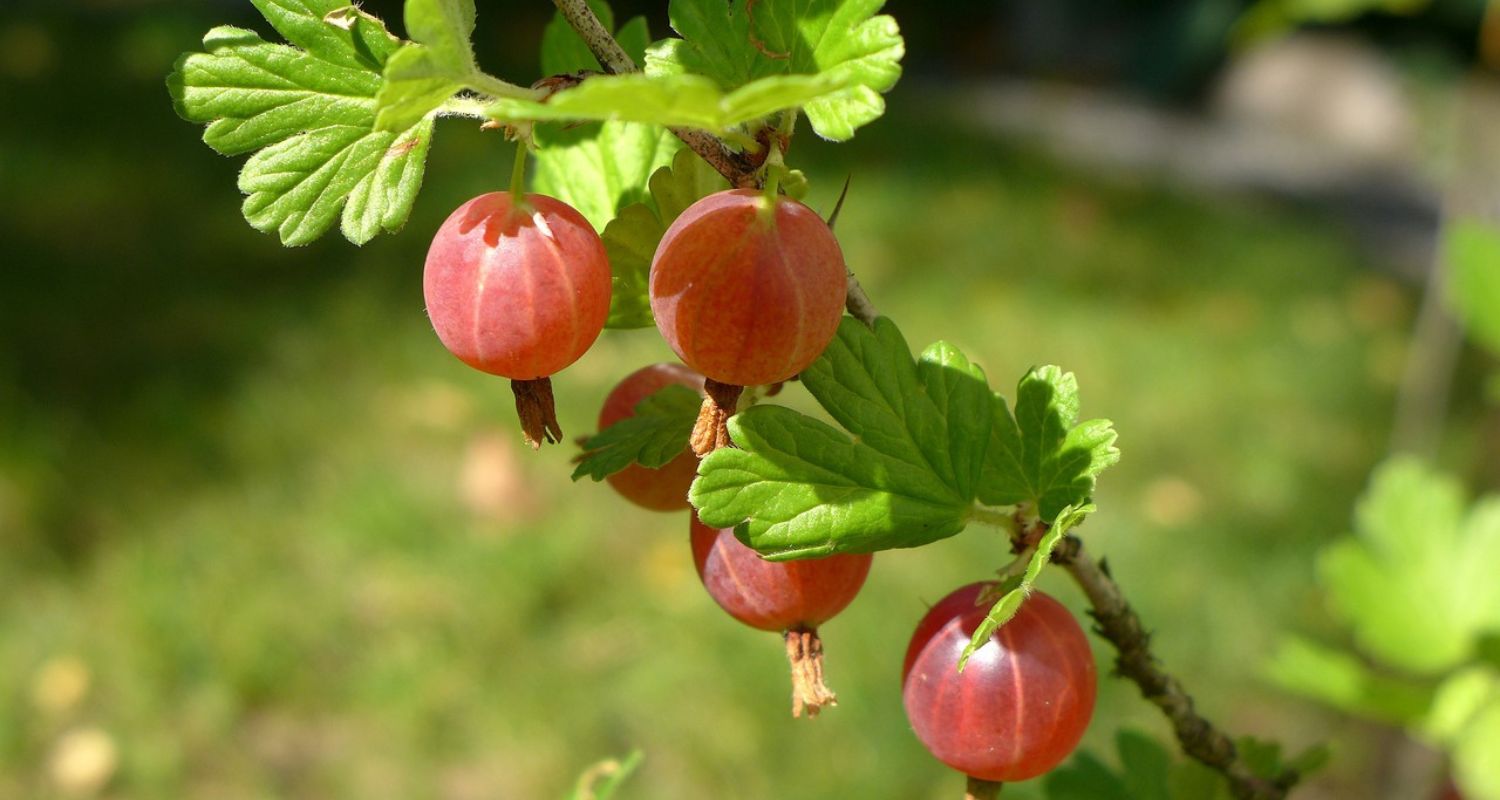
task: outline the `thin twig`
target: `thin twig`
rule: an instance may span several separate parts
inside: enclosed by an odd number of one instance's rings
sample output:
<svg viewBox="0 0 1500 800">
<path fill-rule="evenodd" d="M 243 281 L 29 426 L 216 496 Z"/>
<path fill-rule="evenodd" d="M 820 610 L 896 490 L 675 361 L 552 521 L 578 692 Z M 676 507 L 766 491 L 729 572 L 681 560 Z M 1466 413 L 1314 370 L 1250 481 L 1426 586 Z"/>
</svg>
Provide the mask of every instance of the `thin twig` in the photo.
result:
<svg viewBox="0 0 1500 800">
<path fill-rule="evenodd" d="M 606 71 L 612 74 L 635 72 L 639 68 L 599 20 L 585 0 L 553 0 L 555 6 L 582 39 Z M 760 163 L 748 155 L 730 147 L 717 137 L 700 129 L 675 127 L 668 129 L 736 187 L 745 188 L 756 186 Z M 872 327 L 878 312 L 851 271 L 847 277 L 846 308 L 852 316 Z"/>
<path fill-rule="evenodd" d="M 1112 644 L 1117 652 L 1115 667 L 1116 674 L 1135 683 L 1145 699 L 1157 706 L 1168 719 L 1183 750 L 1190 757 L 1221 773 L 1227 780 L 1233 796 L 1239 800 L 1282 800 L 1301 777 L 1293 770 L 1285 770 L 1272 781 L 1259 777 L 1240 759 L 1232 739 L 1197 712 L 1193 701 L 1176 678 L 1164 671 L 1150 649 L 1150 635 L 1102 560 L 1096 562 L 1084 551 L 1081 540 L 1068 535 L 1053 553 L 1052 560 L 1064 568 L 1084 592 L 1090 603 L 1097 633 Z"/>
</svg>

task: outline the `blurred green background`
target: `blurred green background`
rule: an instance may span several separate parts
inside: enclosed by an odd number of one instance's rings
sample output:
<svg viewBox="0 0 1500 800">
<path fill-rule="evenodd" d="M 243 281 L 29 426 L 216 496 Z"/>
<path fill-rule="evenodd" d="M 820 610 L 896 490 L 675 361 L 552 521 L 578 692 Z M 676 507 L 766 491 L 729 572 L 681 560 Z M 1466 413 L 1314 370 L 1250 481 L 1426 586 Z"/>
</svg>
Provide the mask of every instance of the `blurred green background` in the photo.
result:
<svg viewBox="0 0 1500 800">
<path fill-rule="evenodd" d="M 505 383 L 471 371 L 443 351 L 423 316 L 419 272 L 429 233 L 463 199 L 504 185 L 512 151 L 495 135 L 458 121 L 440 124 L 424 189 L 405 231 L 357 249 L 333 235 L 308 248 L 287 250 L 240 219 L 233 161 L 215 156 L 172 111 L 162 82 L 174 58 L 216 23 L 266 28 L 245 2 L 21 3 L 0 17 L 0 798 L 559 798 L 590 761 L 640 748 L 647 756 L 624 798 L 954 798 L 960 781 L 923 752 L 904 720 L 897 679 L 908 634 L 927 604 L 1009 560 L 1001 535 L 978 527 L 927 549 L 880 554 L 861 598 L 825 629 L 829 678 L 843 704 L 814 722 L 790 720 L 781 643 L 729 621 L 696 584 L 683 516 L 636 511 L 599 484 L 570 484 L 568 447 L 532 454 L 522 447 Z M 1114 419 L 1124 459 L 1104 476 L 1085 538 L 1108 562 L 1156 635 L 1157 652 L 1217 722 L 1299 747 L 1330 740 L 1336 759 L 1304 797 L 1376 797 L 1398 739 L 1277 693 L 1258 679 L 1260 660 L 1282 630 L 1329 631 L 1312 579 L 1311 554 L 1346 528 L 1351 502 L 1384 450 L 1420 287 L 1376 259 L 1327 207 L 1264 193 L 1189 189 L 1162 176 L 1097 169 L 981 125 L 952 87 L 1000 75 L 1067 77 L 1194 107 L 1226 58 L 1239 3 L 1099 5 L 1134 25 L 1110 29 L 1082 3 L 1065 4 L 1090 33 L 1037 57 L 1007 45 L 1030 3 L 894 4 L 890 8 L 910 34 L 910 74 L 889 98 L 891 113 L 844 147 L 799 140 L 794 161 L 813 177 L 812 205 L 827 210 L 846 174 L 854 183 L 838 227 L 848 258 L 882 311 L 898 320 L 914 346 L 948 338 L 1007 387 L 1031 365 L 1055 362 L 1079 374 L 1085 415 Z M 603 394 L 630 369 L 671 355 L 654 331 L 611 332 L 556 381 L 567 434 L 588 433 Z M 1347 28 L 1407 60 L 1440 92 L 1469 56 L 1449 3 L 1402 28 L 1383 16 Z M 480 59 L 504 76 L 529 82 L 547 3 L 481 3 Z M 1126 684 L 1106 679 L 1089 745 L 1104 751 L 1122 724 L 1166 737 L 1164 721 Z M 1464 400 L 1447 430 L 1472 449 L 1480 411 Z M 1141 61 L 1153 41 L 1176 44 L 1180 64 Z M 1049 576 L 1046 588 L 1077 609 L 1078 591 Z M 1115 42 L 1113 62 L 1084 46 Z M 368 5 L 394 21 L 396 3 Z"/>
</svg>

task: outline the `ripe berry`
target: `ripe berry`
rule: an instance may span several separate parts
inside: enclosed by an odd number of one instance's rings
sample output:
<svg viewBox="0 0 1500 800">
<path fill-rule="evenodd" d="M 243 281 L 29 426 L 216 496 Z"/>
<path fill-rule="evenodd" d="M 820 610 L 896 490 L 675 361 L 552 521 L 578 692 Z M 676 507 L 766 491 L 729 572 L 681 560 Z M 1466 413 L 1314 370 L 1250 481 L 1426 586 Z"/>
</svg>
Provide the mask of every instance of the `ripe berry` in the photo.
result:
<svg viewBox="0 0 1500 800">
<path fill-rule="evenodd" d="M 972 655 L 961 674 L 956 668 L 959 657 L 990 606 L 976 606 L 976 600 L 994 584 L 977 583 L 957 589 L 932 608 L 918 625 L 910 643 L 903 668 L 903 696 L 906 713 L 918 738 L 940 761 L 976 779 L 998 782 L 1022 781 L 1038 776 L 1059 765 L 1076 747 L 1092 717 L 1096 693 L 1095 665 L 1085 634 L 1069 610 L 1042 592 L 1033 592 L 1012 618 Z"/>
<path fill-rule="evenodd" d="M 649 289 L 651 304 L 659 330 L 684 363 L 716 382 L 739 386 L 769 384 L 788 379 L 810 365 L 833 339 L 843 312 L 847 274 L 842 254 L 831 230 L 811 209 L 785 196 L 772 201 L 757 190 L 741 189 L 720 192 L 699 200 L 682 213 L 664 234 L 652 262 Z"/>
<path fill-rule="evenodd" d="M 565 203 L 544 195 L 526 194 L 522 203 L 514 203 L 512 194 L 495 192 L 476 197 L 456 209 L 436 232 L 425 262 L 424 291 L 428 313 L 440 340 L 455 356 L 476 369 L 511 378 L 527 439 L 537 446 L 544 435 L 550 441 L 560 440 L 547 377 L 576 361 L 598 337 L 607 317 L 611 295 L 610 270 L 603 244 L 587 220 Z"/>
<path fill-rule="evenodd" d="M 688 508 L 687 493 L 696 474 L 698 459 L 685 447 L 682 453 L 662 467 L 653 469 L 636 463 L 605 478 L 619 494 L 629 501 L 649 510 L 670 511 Z M 598 430 L 603 430 L 621 420 L 633 416 L 637 405 L 650 395 L 669 385 L 680 385 L 702 392 L 704 377 L 679 364 L 661 363 L 641 368 L 625 377 L 606 397 L 598 419 Z"/>
<path fill-rule="evenodd" d="M 761 630 L 784 632 L 793 678 L 793 716 L 800 716 L 804 708 L 811 717 L 836 699 L 822 682 L 822 647 L 816 628 L 842 611 L 858 593 L 867 576 L 874 556 L 867 554 L 842 554 L 820 558 L 770 563 L 735 538 L 732 529 L 714 529 L 700 522 L 694 513 L 691 520 L 691 543 L 696 567 L 705 588 L 721 608 L 742 623 Z"/>
</svg>

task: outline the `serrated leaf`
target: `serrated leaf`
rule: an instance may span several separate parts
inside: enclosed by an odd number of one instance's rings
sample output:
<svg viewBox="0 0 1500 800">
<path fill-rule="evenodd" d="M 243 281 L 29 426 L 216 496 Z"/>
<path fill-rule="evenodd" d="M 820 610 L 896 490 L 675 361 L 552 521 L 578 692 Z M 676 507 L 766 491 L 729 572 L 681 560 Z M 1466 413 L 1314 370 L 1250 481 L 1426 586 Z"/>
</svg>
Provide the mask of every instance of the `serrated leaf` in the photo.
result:
<svg viewBox="0 0 1500 800">
<path fill-rule="evenodd" d="M 1266 679 L 1286 690 L 1320 701 L 1344 712 L 1391 724 L 1410 725 L 1423 718 L 1433 702 L 1432 688 L 1419 683 L 1377 673 L 1351 654 L 1296 637 L 1290 637 L 1279 644 L 1264 667 Z"/>
<path fill-rule="evenodd" d="M 374 131 L 358 126 L 332 126 L 301 134 L 261 150 L 248 160 L 239 177 L 239 189 L 247 195 L 241 209 L 247 221 L 258 230 L 277 233 L 284 245 L 293 246 L 309 243 L 325 232 L 342 213 L 344 234 L 358 245 L 382 230 L 397 230 L 404 223 L 416 196 L 433 124 L 430 118 L 401 133 Z"/>
<path fill-rule="evenodd" d="M 969 418 L 944 415 L 951 410 L 974 408 L 976 395 L 989 395 L 981 373 L 946 344 L 930 350 L 920 369 L 897 327 L 885 318 L 876 319 L 873 330 L 847 317 L 823 355 L 801 374 L 803 384 L 826 411 L 855 437 L 797 412 L 771 405 L 756 406 L 731 418 L 728 428 L 737 447 L 718 450 L 703 460 L 689 497 L 705 523 L 715 527 L 736 527 L 737 535 L 771 560 L 922 545 L 957 533 L 966 523 L 974 497 L 964 491 L 975 452 L 987 439 L 988 414 Z"/>
<path fill-rule="evenodd" d="M 975 630 L 960 657 L 958 667 L 961 671 L 972 654 L 986 644 L 994 633 L 1014 616 L 1031 592 L 1035 582 L 1056 546 L 1069 531 L 1096 509 L 1093 505 L 1076 508 L 1069 506 L 1059 513 L 1055 521 L 1039 541 L 1018 584 L 999 598 Z"/>
<path fill-rule="evenodd" d="M 661 75 L 632 74 L 591 76 L 574 87 L 556 93 L 543 102 L 517 98 L 500 98 L 485 106 L 485 114 L 498 121 L 623 121 L 665 126 L 684 126 L 722 133 L 744 123 L 845 90 L 849 84 L 835 75 L 779 76 L 763 78 L 725 93 L 709 78 L 691 74 Z"/>
<path fill-rule="evenodd" d="M 1465 514 L 1463 494 L 1456 481 L 1433 472 L 1413 460 L 1397 459 L 1379 468 L 1356 511 L 1356 534 L 1328 546 L 1318 559 L 1319 572 L 1335 612 L 1352 626 L 1358 645 L 1387 664 L 1418 674 L 1438 674 L 1473 656 L 1480 637 L 1487 631 L 1500 629 L 1500 581 L 1495 580 L 1494 565 L 1500 563 L 1500 498 L 1487 498 Z"/>
<path fill-rule="evenodd" d="M 404 18 L 406 31 L 413 41 L 406 44 L 388 60 L 384 70 L 384 83 L 377 96 L 377 127 L 382 130 L 400 130 L 408 127 L 437 110 L 447 99 L 472 82 L 479 71 L 475 63 L 470 43 L 475 21 L 474 0 L 406 0 Z"/>
<path fill-rule="evenodd" d="M 214 28 L 203 38 L 206 52 L 184 54 L 167 83 L 178 113 L 190 121 L 208 123 L 203 141 L 226 156 L 259 150 L 246 164 L 239 178 L 247 221 L 260 230 L 277 232 L 285 245 L 306 244 L 319 236 L 341 218 L 344 236 L 360 245 L 382 231 L 396 231 L 404 224 L 421 183 L 431 131 L 431 120 L 388 132 L 374 130 L 375 96 L 381 85 L 380 71 L 399 45 L 378 20 L 338 0 L 257 0 L 256 5 L 286 40 L 304 49 L 264 41 L 255 32 L 233 27 Z"/>
<path fill-rule="evenodd" d="M 879 117 L 885 109 L 881 93 L 891 89 L 899 77 L 904 45 L 895 21 L 890 16 L 875 16 L 883 0 L 760 0 L 751 7 L 745 0 L 673 0 L 668 9 L 672 26 L 682 37 L 655 44 L 647 53 L 646 71 L 658 75 L 702 74 L 728 90 L 774 75 L 815 75 L 829 77 L 844 87 L 835 92 L 800 102 L 815 132 L 828 139 L 847 140 L 859 127 Z"/>
<path fill-rule="evenodd" d="M 701 399 L 697 393 L 683 386 L 667 386 L 651 394 L 638 404 L 633 415 L 619 421 L 587 440 L 583 446 L 585 453 L 572 475 L 574 481 L 586 476 L 598 481 L 635 463 L 654 469 L 665 465 L 684 451 L 698 415 Z"/>
<path fill-rule="evenodd" d="M 1448 296 L 1454 309 L 1474 339 L 1495 352 L 1500 352 L 1500 227 L 1472 219 L 1458 219 L 1450 222 L 1445 232 L 1445 249 L 1450 270 Z"/>
<path fill-rule="evenodd" d="M 573 791 L 569 796 L 569 800 L 611 800 L 620 787 L 639 767 L 644 757 L 643 752 L 638 749 L 622 760 L 616 759 L 607 759 L 593 765 L 580 776 Z"/>
<path fill-rule="evenodd" d="M 267 43 L 252 31 L 222 25 L 209 31 L 203 41 L 206 53 L 187 54 L 181 59 L 168 82 L 178 114 L 189 121 L 208 123 L 203 142 L 224 155 L 236 155 L 255 150 L 317 127 L 340 124 L 353 125 L 368 124 L 373 106 L 372 96 L 379 83 L 379 75 L 368 70 L 325 64 L 292 47 Z"/>
<path fill-rule="evenodd" d="M 684 148 L 678 151 L 670 167 L 660 167 L 649 179 L 650 195 L 656 210 L 644 203 L 628 205 L 606 226 L 602 235 L 612 270 L 612 299 L 607 326 L 614 328 L 650 327 L 653 323 L 648 294 L 649 270 L 657 246 L 666 229 L 687 206 L 708 194 L 728 188 L 728 182 L 693 152 Z"/>
<path fill-rule="evenodd" d="M 1118 461 L 1119 453 L 1115 446 L 1116 434 L 1109 420 L 1092 420 L 1076 425 L 1079 409 L 1077 378 L 1053 365 L 1032 369 L 1019 383 L 1014 414 L 998 394 L 993 397 L 994 421 L 979 493 L 980 502 L 993 506 L 1032 504 L 1043 521 L 1053 519 L 1066 505 L 1082 506 L 1091 498 L 1098 473 Z"/>
<path fill-rule="evenodd" d="M 391 35 L 380 20 L 341 0 L 250 0 L 262 15 L 288 42 L 324 62 L 357 70 L 379 71 L 385 60 L 400 46 L 400 41 Z"/>
</svg>

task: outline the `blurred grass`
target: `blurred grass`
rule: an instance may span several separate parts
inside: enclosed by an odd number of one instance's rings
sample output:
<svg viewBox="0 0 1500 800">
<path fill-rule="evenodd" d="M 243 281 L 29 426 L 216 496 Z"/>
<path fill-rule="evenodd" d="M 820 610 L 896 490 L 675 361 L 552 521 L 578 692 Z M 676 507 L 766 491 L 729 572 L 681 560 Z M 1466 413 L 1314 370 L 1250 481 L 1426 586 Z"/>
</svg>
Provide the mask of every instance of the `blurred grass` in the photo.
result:
<svg viewBox="0 0 1500 800">
<path fill-rule="evenodd" d="M 567 448 L 522 452 L 505 383 L 469 371 L 442 350 L 421 313 L 420 266 L 428 232 L 462 199 L 502 184 L 510 153 L 495 138 L 456 122 L 441 126 L 425 189 L 406 233 L 357 249 L 335 238 L 290 251 L 244 225 L 232 181 L 239 163 L 215 157 L 171 111 L 160 82 L 172 58 L 217 19 L 203 10 L 64 22 L 23 16 L 0 22 L 0 41 L 27 46 L 1 64 L 9 108 L 0 127 L 0 427 L 0 797 L 544 798 L 561 796 L 585 764 L 639 747 L 648 757 L 622 798 L 945 798 L 959 783 L 923 752 L 904 724 L 897 683 L 900 653 L 925 604 L 1007 560 L 1000 538 L 980 528 L 927 549 L 881 555 L 860 601 L 826 628 L 830 679 L 844 705 L 813 723 L 791 722 L 780 643 L 728 621 L 696 585 L 682 518 L 634 511 L 599 484 L 569 485 Z M 1085 415 L 1113 418 L 1125 459 L 1102 479 L 1098 513 L 1081 532 L 1110 565 L 1157 634 L 1156 648 L 1216 720 L 1297 746 L 1331 736 L 1341 757 L 1327 783 L 1342 796 L 1368 796 L 1365 734 L 1270 692 L 1254 674 L 1278 630 L 1316 624 L 1309 556 L 1340 529 L 1368 468 L 1381 454 L 1413 302 L 1405 289 L 1361 268 L 1353 248 L 1315 214 L 1239 198 L 1189 196 L 1158 185 L 1104 180 L 928 117 L 919 86 L 892 95 L 893 114 L 844 148 L 799 140 L 794 159 L 814 177 L 813 205 L 827 209 L 847 173 L 854 184 L 838 228 L 848 256 L 881 310 L 899 321 L 914 347 L 945 337 L 985 365 L 995 386 L 1010 387 L 1031 364 L 1058 363 L 1080 375 Z M 627 370 L 669 354 L 652 331 L 612 333 L 557 381 L 565 432 L 586 433 L 602 394 Z M 1090 743 L 1106 747 L 1120 723 L 1166 732 L 1130 687 L 1107 681 Z M 1077 608 L 1077 592 L 1052 578 L 1048 588 Z"/>
</svg>

